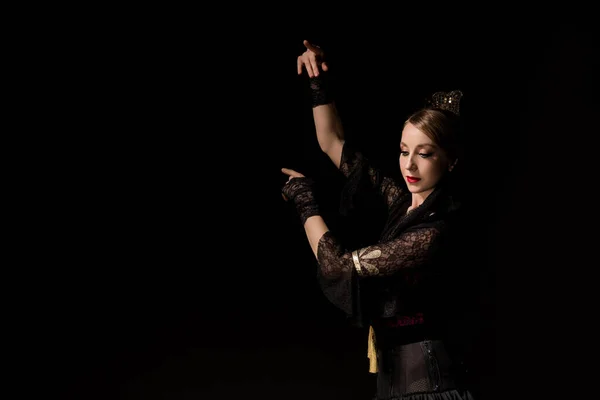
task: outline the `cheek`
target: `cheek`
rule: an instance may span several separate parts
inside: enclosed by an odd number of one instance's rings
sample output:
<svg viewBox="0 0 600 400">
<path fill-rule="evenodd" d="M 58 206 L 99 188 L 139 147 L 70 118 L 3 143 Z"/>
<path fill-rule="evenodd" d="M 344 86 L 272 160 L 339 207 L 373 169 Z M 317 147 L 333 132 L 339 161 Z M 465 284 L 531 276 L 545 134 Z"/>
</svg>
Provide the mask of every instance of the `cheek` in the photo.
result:
<svg viewBox="0 0 600 400">
<path fill-rule="evenodd" d="M 436 179 L 440 177 L 444 172 L 445 167 L 444 163 L 437 160 L 433 160 L 430 162 L 425 163 L 421 166 L 421 170 L 429 179 Z"/>
</svg>

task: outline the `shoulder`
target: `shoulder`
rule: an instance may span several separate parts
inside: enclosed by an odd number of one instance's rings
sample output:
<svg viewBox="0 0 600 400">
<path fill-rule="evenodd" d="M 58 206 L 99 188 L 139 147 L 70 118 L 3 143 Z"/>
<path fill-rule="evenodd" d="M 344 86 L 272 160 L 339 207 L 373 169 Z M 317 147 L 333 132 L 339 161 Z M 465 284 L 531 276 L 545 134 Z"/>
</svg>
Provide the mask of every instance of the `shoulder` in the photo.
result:
<svg viewBox="0 0 600 400">
<path fill-rule="evenodd" d="M 462 212 L 463 209 L 459 203 L 455 202 L 451 199 L 447 199 L 450 201 L 442 203 L 439 207 L 433 207 L 427 211 L 422 217 L 419 222 L 409 228 L 408 231 L 428 230 L 432 230 L 441 236 L 450 233 L 453 235 L 461 228 Z"/>
</svg>

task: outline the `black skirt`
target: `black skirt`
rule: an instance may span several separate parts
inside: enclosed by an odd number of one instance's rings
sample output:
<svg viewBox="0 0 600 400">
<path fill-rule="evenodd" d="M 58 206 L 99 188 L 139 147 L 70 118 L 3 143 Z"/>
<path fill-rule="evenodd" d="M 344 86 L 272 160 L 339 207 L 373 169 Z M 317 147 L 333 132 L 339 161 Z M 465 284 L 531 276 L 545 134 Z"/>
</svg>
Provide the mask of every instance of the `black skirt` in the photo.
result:
<svg viewBox="0 0 600 400">
<path fill-rule="evenodd" d="M 464 373 L 462 364 L 452 360 L 441 340 L 425 340 L 421 341 L 381 348 L 377 350 L 377 363 L 378 367 L 377 378 L 377 393 L 374 400 L 391 400 L 400 399 L 423 400 L 473 400 L 472 395 L 464 384 Z"/>
</svg>

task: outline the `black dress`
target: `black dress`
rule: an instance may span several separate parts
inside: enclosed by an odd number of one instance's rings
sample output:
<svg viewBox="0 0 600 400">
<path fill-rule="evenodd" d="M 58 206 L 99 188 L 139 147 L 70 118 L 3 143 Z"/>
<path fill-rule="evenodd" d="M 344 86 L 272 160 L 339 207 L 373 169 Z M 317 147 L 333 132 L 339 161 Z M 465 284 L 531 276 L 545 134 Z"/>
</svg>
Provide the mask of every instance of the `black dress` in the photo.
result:
<svg viewBox="0 0 600 400">
<path fill-rule="evenodd" d="M 318 244 L 318 279 L 325 296 L 360 326 L 369 326 L 372 333 L 374 350 L 377 355 L 372 371 L 377 373 L 377 399 L 472 399 L 471 394 L 465 384 L 460 347 L 454 344 L 449 327 L 456 309 L 453 299 L 461 278 L 460 266 L 455 259 L 460 247 L 460 206 L 451 192 L 447 178 L 440 183 L 419 207 L 407 213 L 412 198 L 406 187 L 372 167 L 362 154 L 355 151 L 345 143 L 339 170 L 348 178 L 344 192 L 344 204 L 349 205 L 365 191 L 374 191 L 380 195 L 387 210 L 387 221 L 378 243 L 357 249 L 346 249 L 331 231 L 323 235 Z"/>
</svg>

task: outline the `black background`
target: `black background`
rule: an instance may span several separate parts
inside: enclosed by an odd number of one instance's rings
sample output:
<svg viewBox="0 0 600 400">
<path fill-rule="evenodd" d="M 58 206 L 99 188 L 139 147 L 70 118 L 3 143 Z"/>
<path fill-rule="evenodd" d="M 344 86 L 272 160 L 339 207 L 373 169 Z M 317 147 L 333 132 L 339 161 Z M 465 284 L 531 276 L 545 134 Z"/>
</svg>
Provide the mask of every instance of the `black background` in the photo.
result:
<svg viewBox="0 0 600 400">
<path fill-rule="evenodd" d="M 92 38 L 93 54 L 84 64 L 80 90 L 92 98 L 76 115 L 77 139 L 64 140 L 71 158 L 61 160 L 60 173 L 48 195 L 58 206 L 49 208 L 46 227 L 40 234 L 49 249 L 44 255 L 48 268 L 37 275 L 28 339 L 37 381 L 66 398 L 96 399 L 287 398 L 371 398 L 375 377 L 367 373 L 366 331 L 349 327 L 340 313 L 321 296 L 314 277 L 316 264 L 296 215 L 282 199 L 279 191 L 286 178 L 279 169 L 286 166 L 316 178 L 325 193 L 323 207 L 333 229 L 343 226 L 335 214 L 335 195 L 342 180 L 317 146 L 305 77 L 296 74 L 296 57 L 304 51 L 303 38 L 323 46 L 329 58 L 346 132 L 371 158 L 393 171 L 402 121 L 434 91 L 461 89 L 465 95 L 462 106 L 469 134 L 465 167 L 473 223 L 481 237 L 471 248 L 481 270 L 476 373 L 482 400 L 516 392 L 517 381 L 529 394 L 551 385 L 547 371 L 542 381 L 533 376 L 551 361 L 568 343 L 543 339 L 563 328 L 580 324 L 574 308 L 566 306 L 563 279 L 580 265 L 572 250 L 585 236 L 565 216 L 578 223 L 587 218 L 581 198 L 590 188 L 590 181 L 576 180 L 595 160 L 587 143 L 597 102 L 592 72 L 596 50 L 591 27 L 577 20 L 556 22 L 522 16 L 493 22 L 494 11 L 472 17 L 431 16 L 406 12 L 407 16 L 383 18 L 388 11 L 378 11 L 355 20 L 317 18 L 317 4 L 298 15 L 279 13 L 277 18 L 246 16 L 238 6 L 234 18 L 216 18 L 208 10 L 194 19 L 184 11 L 162 14 L 159 9 L 118 19 L 118 30 Z M 305 19 L 324 21 L 306 28 Z"/>
</svg>

